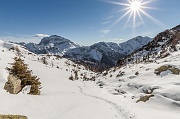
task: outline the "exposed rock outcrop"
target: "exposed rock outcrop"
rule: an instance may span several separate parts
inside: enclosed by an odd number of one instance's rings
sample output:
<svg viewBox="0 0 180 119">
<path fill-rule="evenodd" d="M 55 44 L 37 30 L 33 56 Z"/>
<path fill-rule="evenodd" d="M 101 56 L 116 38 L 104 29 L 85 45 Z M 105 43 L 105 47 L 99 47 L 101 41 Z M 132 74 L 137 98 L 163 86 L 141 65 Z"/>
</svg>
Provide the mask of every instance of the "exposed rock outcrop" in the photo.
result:
<svg viewBox="0 0 180 119">
<path fill-rule="evenodd" d="M 17 76 L 9 75 L 8 78 L 8 80 L 5 84 L 4 89 L 8 92 L 12 94 L 18 94 L 21 90 L 21 80 L 16 77 Z"/>
</svg>

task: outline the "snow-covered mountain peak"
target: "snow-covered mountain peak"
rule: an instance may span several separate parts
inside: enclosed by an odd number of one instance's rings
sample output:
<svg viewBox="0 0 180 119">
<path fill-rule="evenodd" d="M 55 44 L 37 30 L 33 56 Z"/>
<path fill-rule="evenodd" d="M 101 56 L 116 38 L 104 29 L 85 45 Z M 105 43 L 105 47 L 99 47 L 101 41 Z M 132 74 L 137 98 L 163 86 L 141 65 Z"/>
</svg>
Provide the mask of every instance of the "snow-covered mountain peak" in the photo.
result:
<svg viewBox="0 0 180 119">
<path fill-rule="evenodd" d="M 152 38 L 146 37 L 138 36 L 136 37 L 131 39 L 127 41 L 120 44 L 120 46 L 122 50 L 123 53 L 127 55 L 131 54 L 131 53 L 147 44 L 151 41 L 152 41 Z"/>
<path fill-rule="evenodd" d="M 71 41 L 63 37 L 55 35 L 50 35 L 52 36 L 43 38 L 39 44 L 40 45 L 48 45 L 53 43 L 54 44 L 58 44 L 67 42 L 71 42 Z"/>
<path fill-rule="evenodd" d="M 146 36 L 145 37 L 141 36 L 138 36 L 129 40 L 130 41 L 134 40 L 138 42 L 146 42 L 150 41 L 150 38 Z"/>
<path fill-rule="evenodd" d="M 68 51 L 70 49 L 80 47 L 79 45 L 63 37 L 55 35 L 51 35 L 53 36 L 43 38 L 39 44 L 32 43 L 24 44 L 25 47 L 31 51 L 37 54 L 53 54 L 64 55 L 64 52 Z"/>
<path fill-rule="evenodd" d="M 98 42 L 100 43 L 96 43 L 90 46 L 91 48 L 96 49 L 97 49 L 101 50 L 106 51 L 104 50 L 109 51 L 113 50 L 117 52 L 119 51 L 117 50 L 119 46 L 117 43 L 109 42 Z"/>
</svg>

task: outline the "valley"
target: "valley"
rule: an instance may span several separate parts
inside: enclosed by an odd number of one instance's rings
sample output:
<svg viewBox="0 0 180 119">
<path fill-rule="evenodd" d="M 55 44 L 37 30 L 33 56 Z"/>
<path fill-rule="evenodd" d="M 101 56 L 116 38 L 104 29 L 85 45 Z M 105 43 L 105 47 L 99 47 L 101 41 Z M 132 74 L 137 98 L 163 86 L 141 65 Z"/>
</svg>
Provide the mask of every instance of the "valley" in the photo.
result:
<svg viewBox="0 0 180 119">
<path fill-rule="evenodd" d="M 180 50 L 173 51 L 166 57 L 157 59 L 152 62 L 144 61 L 137 63 L 126 62 L 127 64 L 111 68 L 102 72 L 94 72 L 90 70 L 82 65 L 62 57 L 56 55 L 44 54 L 35 54 L 25 49 L 21 46 L 16 44 L 3 41 L 0 41 L 0 89 L 1 97 L 0 108 L 1 106 L 0 113 L 3 114 L 24 115 L 28 117 L 28 119 L 71 119 L 71 118 L 78 119 L 153 119 L 175 119 L 179 118 L 180 106 L 179 76 L 180 70 Z M 42 84 L 41 93 L 39 96 L 32 95 L 28 95 L 29 87 L 24 88 L 19 94 L 12 95 L 6 92 L 3 88 L 7 80 L 8 72 L 6 68 L 13 62 L 13 58 L 18 55 L 16 50 L 9 50 L 18 47 L 20 52 L 20 56 L 32 71 L 34 75 L 39 77 Z M 169 68 L 160 70 L 162 66 L 164 67 L 168 66 Z M 178 42 L 175 47 L 179 47 Z"/>
</svg>

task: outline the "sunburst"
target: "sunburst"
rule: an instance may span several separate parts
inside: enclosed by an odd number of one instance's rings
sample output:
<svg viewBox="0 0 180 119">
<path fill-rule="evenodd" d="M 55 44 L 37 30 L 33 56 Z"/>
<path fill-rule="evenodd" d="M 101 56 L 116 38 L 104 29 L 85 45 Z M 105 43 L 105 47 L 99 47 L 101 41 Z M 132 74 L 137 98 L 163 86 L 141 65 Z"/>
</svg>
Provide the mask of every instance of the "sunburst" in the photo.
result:
<svg viewBox="0 0 180 119">
<path fill-rule="evenodd" d="M 123 15 L 118 18 L 113 24 L 113 26 L 120 22 L 123 19 L 128 16 L 128 18 L 126 22 L 125 27 L 127 26 L 131 19 L 133 19 L 133 26 L 131 27 L 136 27 L 137 22 L 136 20 L 138 17 L 141 21 L 141 23 L 145 23 L 144 22 L 142 14 L 143 15 L 147 17 L 152 21 L 160 26 L 163 26 L 163 24 L 155 18 L 146 12 L 145 13 L 145 9 L 156 9 L 151 7 L 150 7 L 147 5 L 155 0 L 127 0 L 127 2 L 125 3 L 120 2 L 116 1 L 109 1 L 109 3 L 117 5 L 123 6 L 126 8 L 119 10 L 122 11 L 126 11 Z"/>
</svg>

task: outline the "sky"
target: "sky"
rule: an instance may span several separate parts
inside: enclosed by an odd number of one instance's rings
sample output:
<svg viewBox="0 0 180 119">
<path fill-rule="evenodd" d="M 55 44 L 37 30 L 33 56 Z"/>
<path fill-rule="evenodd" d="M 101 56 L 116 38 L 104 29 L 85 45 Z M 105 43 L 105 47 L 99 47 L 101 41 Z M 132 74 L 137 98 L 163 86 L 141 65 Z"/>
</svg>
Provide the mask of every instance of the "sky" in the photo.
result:
<svg viewBox="0 0 180 119">
<path fill-rule="evenodd" d="M 137 25 L 133 25 L 133 18 L 126 24 L 129 15 L 125 16 L 123 19 L 116 23 L 116 21 L 126 13 L 126 11 L 121 10 L 127 7 L 119 4 L 112 4 L 112 0 L 0 0 L 0 39 L 9 41 L 18 42 L 32 42 L 39 43 L 42 38 L 51 35 L 58 35 L 64 37 L 73 41 L 81 45 L 90 45 L 94 43 L 102 41 L 109 42 L 115 42 L 120 43 L 130 39 L 137 36 L 144 36 L 155 37 L 158 33 L 176 26 L 176 25 L 180 24 L 180 0 L 152 0 L 144 6 L 153 8 L 151 9 L 142 9 L 154 18 L 156 22 L 154 22 L 145 15 L 141 14 L 143 21 L 137 15 L 136 24 Z M 128 3 L 127 0 L 113 0 L 114 2 L 123 3 Z"/>
</svg>

